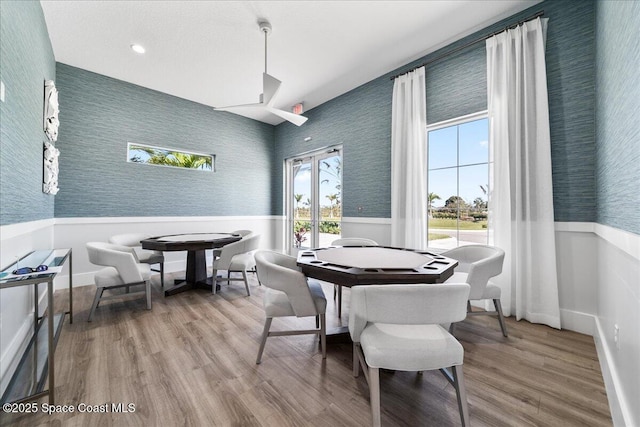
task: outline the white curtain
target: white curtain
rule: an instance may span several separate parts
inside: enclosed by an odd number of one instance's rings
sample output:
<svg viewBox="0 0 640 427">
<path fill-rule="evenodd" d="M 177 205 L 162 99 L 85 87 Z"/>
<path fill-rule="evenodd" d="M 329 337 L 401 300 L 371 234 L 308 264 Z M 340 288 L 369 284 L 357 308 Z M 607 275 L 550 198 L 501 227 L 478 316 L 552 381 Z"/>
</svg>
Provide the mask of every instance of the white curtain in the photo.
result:
<svg viewBox="0 0 640 427">
<path fill-rule="evenodd" d="M 427 180 L 426 175 L 426 141 L 427 137 L 426 124 L 426 97 L 425 68 L 421 67 L 395 79 L 393 92 L 391 150 L 391 238 L 393 246 L 417 249 L 426 248 L 427 225 L 426 210 L 427 206 L 426 193 Z"/>
<path fill-rule="evenodd" d="M 547 20 L 539 18 L 487 39 L 488 110 L 490 126 L 492 190 L 490 200 L 490 226 L 493 244 L 505 250 L 506 255 L 503 274 L 494 279 L 502 289 L 502 302 L 505 314 L 560 329 L 560 318 L 557 280 L 549 120 L 545 57 L 545 48 Z"/>
</svg>

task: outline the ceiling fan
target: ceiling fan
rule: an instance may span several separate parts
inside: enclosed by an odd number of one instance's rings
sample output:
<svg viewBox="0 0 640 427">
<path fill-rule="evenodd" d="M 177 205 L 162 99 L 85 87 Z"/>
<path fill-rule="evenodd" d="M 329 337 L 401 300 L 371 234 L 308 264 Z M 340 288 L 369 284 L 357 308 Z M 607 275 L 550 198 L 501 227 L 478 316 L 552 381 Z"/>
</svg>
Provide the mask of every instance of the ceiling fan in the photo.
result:
<svg viewBox="0 0 640 427">
<path fill-rule="evenodd" d="M 260 102 L 256 103 L 222 107 L 214 107 L 214 110 L 221 111 L 227 111 L 232 112 L 235 110 L 247 109 L 247 108 L 263 110 L 280 117 L 298 126 L 300 126 L 307 121 L 307 117 L 303 116 L 279 109 L 274 107 L 275 100 L 281 85 L 280 81 L 267 73 L 267 37 L 270 33 L 272 28 L 268 21 L 258 22 L 260 30 L 265 34 L 265 69 L 263 75 L 263 92 L 260 96 Z"/>
</svg>

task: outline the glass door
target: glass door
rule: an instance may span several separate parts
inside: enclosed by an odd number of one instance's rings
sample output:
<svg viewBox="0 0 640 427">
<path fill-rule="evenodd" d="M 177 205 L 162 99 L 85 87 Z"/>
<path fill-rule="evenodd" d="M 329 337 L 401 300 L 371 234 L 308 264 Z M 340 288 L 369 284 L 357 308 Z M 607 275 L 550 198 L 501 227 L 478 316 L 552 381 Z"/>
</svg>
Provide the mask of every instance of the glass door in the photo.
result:
<svg viewBox="0 0 640 427">
<path fill-rule="evenodd" d="M 298 250 L 303 249 L 327 246 L 341 236 L 342 182 L 342 156 L 340 147 L 332 147 L 320 151 L 303 155 L 287 160 L 286 200 L 287 204 L 287 249 L 290 253 L 294 253 Z"/>
</svg>

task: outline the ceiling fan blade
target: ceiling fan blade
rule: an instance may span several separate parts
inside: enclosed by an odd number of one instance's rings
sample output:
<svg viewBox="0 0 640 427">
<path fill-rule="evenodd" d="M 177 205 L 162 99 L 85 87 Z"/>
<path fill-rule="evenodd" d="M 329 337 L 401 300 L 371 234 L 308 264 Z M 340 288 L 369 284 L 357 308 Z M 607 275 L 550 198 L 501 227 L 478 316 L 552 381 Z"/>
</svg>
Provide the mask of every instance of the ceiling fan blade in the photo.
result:
<svg viewBox="0 0 640 427">
<path fill-rule="evenodd" d="M 253 103 L 249 104 L 244 104 L 231 106 L 221 107 L 212 107 L 217 111 L 230 111 L 235 109 L 248 108 L 256 108 L 261 107 L 259 108 L 265 107 L 265 103 Z"/>
<path fill-rule="evenodd" d="M 309 118 L 299 115 L 293 113 L 267 106 L 265 109 L 270 112 L 298 126 L 300 126 L 306 122 Z"/>
<path fill-rule="evenodd" d="M 263 102 L 269 106 L 272 107 L 282 82 L 267 73 L 263 73 Z"/>
</svg>

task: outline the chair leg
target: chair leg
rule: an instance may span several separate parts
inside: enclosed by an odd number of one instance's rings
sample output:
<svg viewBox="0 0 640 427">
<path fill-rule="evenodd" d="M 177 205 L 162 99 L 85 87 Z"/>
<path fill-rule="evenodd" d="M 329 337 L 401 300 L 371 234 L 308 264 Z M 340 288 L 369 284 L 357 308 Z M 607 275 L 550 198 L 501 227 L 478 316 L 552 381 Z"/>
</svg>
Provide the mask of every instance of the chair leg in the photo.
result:
<svg viewBox="0 0 640 427">
<path fill-rule="evenodd" d="M 370 398 L 372 418 L 372 423 L 373 427 L 380 427 L 381 425 L 380 393 L 379 372 L 379 368 L 375 368 L 369 367 L 369 380 Z"/>
<path fill-rule="evenodd" d="M 502 333 L 504 337 L 508 337 L 508 335 L 506 325 L 501 306 L 501 302 L 500 299 L 493 299 L 494 306 L 496 310 L 498 313 L 498 318 L 502 332 Z"/>
<path fill-rule="evenodd" d="M 244 278 L 245 287 L 247 292 L 247 296 L 250 296 L 250 289 L 248 283 L 247 274 L 245 270 L 242 270 L 243 280 Z"/>
<path fill-rule="evenodd" d="M 467 300 L 467 313 L 473 312 L 472 311 L 471 305 L 469 300 Z"/>
<path fill-rule="evenodd" d="M 270 325 L 271 325 L 273 319 L 268 317 L 267 317 L 265 321 L 265 322 L 262 339 L 261 342 L 259 349 L 258 355 L 256 360 L 256 364 L 260 364 L 263 351 L 265 347 L 266 341 L 269 334 Z"/>
<path fill-rule="evenodd" d="M 338 285 L 338 293 L 337 298 L 338 296 L 337 303 L 337 309 L 338 317 L 341 318 L 342 299 L 342 286 Z"/>
<path fill-rule="evenodd" d="M 322 350 L 322 355 L 323 359 L 326 359 L 326 317 L 324 313 L 319 315 L 320 319 L 320 343 Z"/>
<path fill-rule="evenodd" d="M 92 318 L 104 291 L 104 287 L 98 287 L 96 291 L 94 298 L 87 321 L 90 322 L 92 321 Z"/>
<path fill-rule="evenodd" d="M 458 405 L 460 413 L 461 421 L 463 427 L 469 425 L 469 416 L 466 392 L 466 389 L 463 372 L 463 365 L 452 366 L 452 372 L 454 380 L 454 386 L 456 390 L 457 400 Z"/>
<path fill-rule="evenodd" d="M 359 357 L 358 355 L 360 350 L 360 346 L 359 343 L 354 342 L 353 345 L 353 375 L 354 377 L 358 377 L 360 372 L 360 364 Z"/>
<path fill-rule="evenodd" d="M 164 288 L 164 264 L 162 261 L 160 264 L 160 274 L 161 288 Z"/>
<path fill-rule="evenodd" d="M 146 298 L 147 310 L 151 310 L 152 308 L 151 295 L 151 281 L 149 280 L 148 279 L 145 283 L 145 290 Z"/>
<path fill-rule="evenodd" d="M 217 293 L 216 287 L 217 289 L 217 270 L 214 268 L 212 271 L 212 294 L 216 295 L 215 294 Z"/>
</svg>

